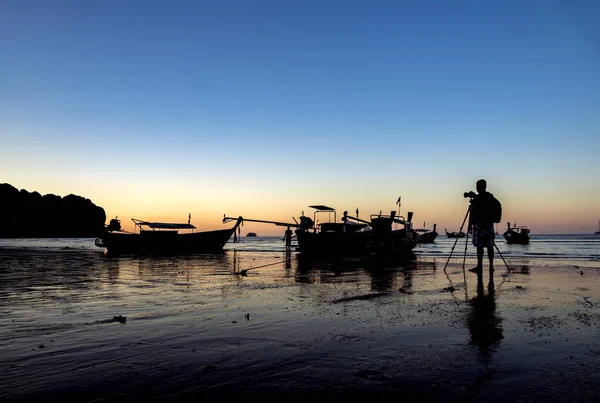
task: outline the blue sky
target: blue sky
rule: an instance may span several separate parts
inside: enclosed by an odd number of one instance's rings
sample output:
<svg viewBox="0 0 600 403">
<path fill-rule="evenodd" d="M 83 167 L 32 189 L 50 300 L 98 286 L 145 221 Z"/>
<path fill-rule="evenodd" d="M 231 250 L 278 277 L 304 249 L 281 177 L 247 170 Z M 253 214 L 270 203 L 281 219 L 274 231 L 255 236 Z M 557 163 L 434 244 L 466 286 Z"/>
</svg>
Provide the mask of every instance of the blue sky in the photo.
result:
<svg viewBox="0 0 600 403">
<path fill-rule="evenodd" d="M 415 221 L 437 222 L 439 227 L 459 227 L 466 207 L 462 192 L 474 188 L 475 181 L 484 176 L 504 205 L 505 219 L 529 225 L 533 232 L 589 232 L 596 229 L 600 213 L 600 159 L 600 3 L 593 1 L 219 1 L 8 1 L 0 4 L 0 181 L 41 193 L 80 194 L 103 206 L 109 216 L 178 219 L 192 210 L 198 226 L 216 227 L 223 213 L 265 219 L 280 219 L 299 214 L 308 204 L 321 203 L 348 210 L 374 211 L 393 209 L 398 195 L 403 195 L 403 211 L 415 210 Z M 264 233 L 272 229 L 261 227 L 256 232 Z"/>
</svg>

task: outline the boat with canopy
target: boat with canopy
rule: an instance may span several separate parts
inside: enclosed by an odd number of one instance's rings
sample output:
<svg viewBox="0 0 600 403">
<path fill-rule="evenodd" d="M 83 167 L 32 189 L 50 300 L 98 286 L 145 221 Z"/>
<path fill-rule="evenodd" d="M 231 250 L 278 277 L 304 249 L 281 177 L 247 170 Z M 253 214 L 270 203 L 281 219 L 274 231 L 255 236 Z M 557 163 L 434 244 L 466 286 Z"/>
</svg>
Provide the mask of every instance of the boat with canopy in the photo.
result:
<svg viewBox="0 0 600 403">
<path fill-rule="evenodd" d="M 208 231 L 195 231 L 196 227 L 190 223 L 177 223 L 153 222 L 131 218 L 134 225 L 134 233 L 121 230 L 120 220 L 116 218 L 111 220 L 104 234 L 95 240 L 95 245 L 102 248 L 106 248 L 109 253 L 190 253 L 221 250 L 242 222 L 242 218 L 240 216 L 232 228 Z M 189 230 L 190 232 L 179 233 L 181 230 Z"/>
<path fill-rule="evenodd" d="M 299 250 L 303 255 L 326 257 L 352 255 L 361 255 L 409 252 L 417 246 L 419 237 L 416 231 L 412 230 L 412 212 L 408 212 L 408 220 L 401 216 L 397 216 L 395 210 L 389 214 L 372 214 L 369 220 L 364 220 L 357 217 L 349 216 L 347 211 L 343 212 L 343 217 L 338 221 L 337 212 L 334 208 L 324 205 L 313 205 L 309 207 L 315 210 L 311 218 L 303 213 L 297 221 L 294 217 L 294 223 L 241 218 L 245 221 L 265 223 L 294 228 Z M 235 218 L 224 216 L 223 222 L 234 220 Z M 392 227 L 399 224 L 399 228 Z"/>
</svg>

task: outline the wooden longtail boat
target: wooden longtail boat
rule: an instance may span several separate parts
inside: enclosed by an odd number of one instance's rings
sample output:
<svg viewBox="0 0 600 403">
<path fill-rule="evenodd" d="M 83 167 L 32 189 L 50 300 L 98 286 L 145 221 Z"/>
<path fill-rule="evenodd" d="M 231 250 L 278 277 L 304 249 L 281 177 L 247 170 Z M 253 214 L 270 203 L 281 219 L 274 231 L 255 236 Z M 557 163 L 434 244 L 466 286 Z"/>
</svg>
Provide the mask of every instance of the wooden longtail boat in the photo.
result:
<svg viewBox="0 0 600 403">
<path fill-rule="evenodd" d="M 507 231 L 503 235 L 503 236 L 508 244 L 528 244 L 530 240 L 530 235 L 529 237 L 530 229 L 525 226 L 519 226 L 513 225 L 511 228 L 510 221 L 507 225 Z"/>
<path fill-rule="evenodd" d="M 415 229 L 415 230 L 419 236 L 419 243 L 434 243 L 435 239 L 437 238 L 438 234 L 436 231 L 436 224 L 434 224 L 433 230 L 431 230 L 424 228 L 419 228 Z"/>
<path fill-rule="evenodd" d="M 150 222 L 132 218 L 135 228 L 134 233 L 121 230 L 120 220 L 112 219 L 104 234 L 95 241 L 96 246 L 106 248 L 109 253 L 191 253 L 213 251 L 220 251 L 242 222 L 242 218 L 240 216 L 234 226 L 228 229 L 193 232 L 196 227 L 188 222 L 187 224 L 173 223 Z M 191 230 L 192 232 L 179 233 L 179 230 Z"/>
<path fill-rule="evenodd" d="M 445 229 L 445 232 L 448 238 L 461 238 L 465 237 L 465 233 L 463 231 L 459 231 L 449 232 Z"/>
<path fill-rule="evenodd" d="M 389 215 L 377 214 L 371 215 L 369 221 L 350 216 L 345 212 L 339 223 L 337 219 L 337 213 L 335 209 L 324 205 L 308 206 L 316 210 L 312 218 L 302 214 L 299 218 L 299 222 L 294 219 L 295 223 L 291 223 L 241 218 L 245 221 L 268 223 L 280 226 L 286 226 L 296 228 L 295 232 L 299 251 L 306 256 L 332 257 L 345 256 L 362 256 L 372 254 L 400 253 L 412 251 L 418 243 L 418 234 L 413 230 L 410 220 L 413 212 L 409 212 L 409 219 L 405 220 L 403 216 L 396 216 L 394 210 Z M 225 216 L 223 221 L 227 222 L 235 219 Z M 403 225 L 398 229 L 393 229 L 393 224 Z"/>
</svg>

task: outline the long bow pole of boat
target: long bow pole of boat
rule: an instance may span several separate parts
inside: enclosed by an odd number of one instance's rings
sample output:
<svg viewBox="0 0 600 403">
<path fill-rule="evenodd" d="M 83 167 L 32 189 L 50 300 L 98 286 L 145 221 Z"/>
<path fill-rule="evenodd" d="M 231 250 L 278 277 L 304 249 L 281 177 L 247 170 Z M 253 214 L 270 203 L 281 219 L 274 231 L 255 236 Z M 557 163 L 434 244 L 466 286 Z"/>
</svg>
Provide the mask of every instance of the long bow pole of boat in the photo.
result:
<svg viewBox="0 0 600 403">
<path fill-rule="evenodd" d="M 251 222 L 264 223 L 269 224 L 273 224 L 277 226 L 286 226 L 298 228 L 302 226 L 296 222 L 297 223 L 288 223 L 276 221 L 263 220 L 251 219 L 247 219 L 240 216 L 241 217 L 228 217 L 224 213 L 223 223 L 227 223 L 231 221 L 234 221 L 240 219 L 243 223 L 244 221 Z"/>
</svg>

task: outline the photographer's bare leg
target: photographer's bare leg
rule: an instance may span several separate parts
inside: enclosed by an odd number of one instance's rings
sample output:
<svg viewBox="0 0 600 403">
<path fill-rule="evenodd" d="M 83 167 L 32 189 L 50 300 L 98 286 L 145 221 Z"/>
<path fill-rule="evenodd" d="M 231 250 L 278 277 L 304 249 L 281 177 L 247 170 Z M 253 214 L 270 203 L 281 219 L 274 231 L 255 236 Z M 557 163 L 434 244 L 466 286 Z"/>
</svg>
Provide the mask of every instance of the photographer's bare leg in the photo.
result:
<svg viewBox="0 0 600 403">
<path fill-rule="evenodd" d="M 477 265 L 475 269 L 482 270 L 483 265 L 483 261 L 484 247 L 477 246 L 476 248 L 477 254 Z"/>
<path fill-rule="evenodd" d="M 487 248 L 489 263 L 489 268 L 490 274 L 493 273 L 494 269 L 493 266 L 494 254 L 494 250 L 493 246 L 488 246 Z"/>
<path fill-rule="evenodd" d="M 479 274 L 483 273 L 482 272 L 484 247 L 482 246 L 476 246 L 477 258 L 477 266 L 471 269 L 468 270 L 470 271 Z M 476 242 L 475 240 L 474 243 Z"/>
</svg>

